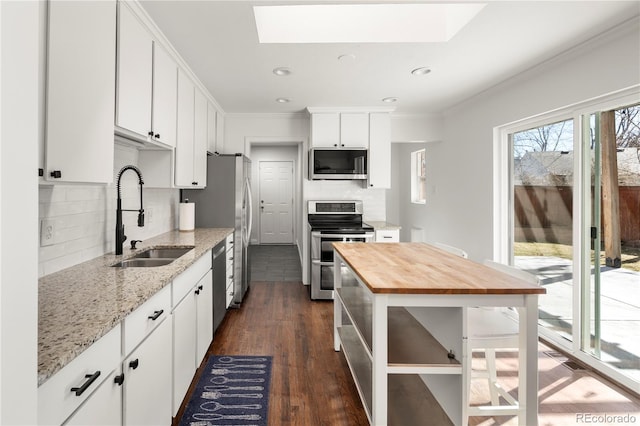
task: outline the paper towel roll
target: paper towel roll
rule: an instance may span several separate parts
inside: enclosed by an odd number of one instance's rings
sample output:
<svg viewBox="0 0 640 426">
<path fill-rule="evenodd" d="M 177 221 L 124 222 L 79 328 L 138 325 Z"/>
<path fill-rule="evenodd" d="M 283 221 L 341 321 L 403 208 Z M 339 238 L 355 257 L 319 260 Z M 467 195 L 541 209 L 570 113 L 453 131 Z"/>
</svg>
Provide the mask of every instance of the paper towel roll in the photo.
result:
<svg viewBox="0 0 640 426">
<path fill-rule="evenodd" d="M 193 231 L 195 227 L 195 203 L 184 202 L 186 203 L 180 203 L 179 214 L 179 231 Z"/>
</svg>

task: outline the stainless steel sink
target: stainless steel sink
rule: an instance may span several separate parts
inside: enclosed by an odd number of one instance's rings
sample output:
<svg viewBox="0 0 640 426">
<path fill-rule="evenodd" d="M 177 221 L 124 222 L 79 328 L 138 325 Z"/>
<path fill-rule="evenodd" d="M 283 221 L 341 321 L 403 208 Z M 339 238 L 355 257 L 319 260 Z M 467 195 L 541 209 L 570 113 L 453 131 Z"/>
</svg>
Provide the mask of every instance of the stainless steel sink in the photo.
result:
<svg viewBox="0 0 640 426">
<path fill-rule="evenodd" d="M 174 261 L 175 259 L 148 258 L 147 258 L 140 259 L 133 259 L 123 260 L 111 266 L 116 267 L 125 268 L 134 267 L 154 267 L 166 265 Z"/>
<path fill-rule="evenodd" d="M 193 249 L 193 247 L 160 247 L 156 248 L 152 248 L 148 249 L 136 254 L 132 259 L 176 259 L 187 253 L 189 251 Z"/>
<path fill-rule="evenodd" d="M 195 247 L 192 246 L 188 247 L 162 247 L 150 248 L 140 252 L 133 256 L 132 258 L 121 261 L 111 266 L 120 268 L 139 267 L 154 267 L 166 265 L 171 263 L 175 260 L 193 249 Z"/>
</svg>

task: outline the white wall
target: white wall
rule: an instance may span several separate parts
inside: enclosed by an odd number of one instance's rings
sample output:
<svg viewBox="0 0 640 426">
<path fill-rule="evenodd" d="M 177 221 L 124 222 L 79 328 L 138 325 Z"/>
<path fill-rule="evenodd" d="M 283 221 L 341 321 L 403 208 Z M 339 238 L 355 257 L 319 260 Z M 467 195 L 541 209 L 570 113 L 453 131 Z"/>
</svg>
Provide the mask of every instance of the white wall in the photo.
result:
<svg viewBox="0 0 640 426">
<path fill-rule="evenodd" d="M 42 88 L 38 83 L 39 43 L 42 33 L 38 25 L 40 2 L 14 2 L 0 1 L 0 186 L 0 425 L 36 425 L 37 377 L 37 258 L 37 169 L 39 120 L 38 93 Z"/>
<path fill-rule="evenodd" d="M 492 257 L 493 249 L 492 209 L 493 129 L 498 126 L 619 90 L 640 83 L 640 30 L 637 18 L 631 23 L 623 26 L 567 53 L 503 83 L 447 111 L 444 118 L 444 135 L 442 143 L 430 145 L 427 155 L 432 173 L 428 182 L 430 202 L 423 220 L 428 241 L 439 241 L 464 248 L 475 261 Z"/>
</svg>

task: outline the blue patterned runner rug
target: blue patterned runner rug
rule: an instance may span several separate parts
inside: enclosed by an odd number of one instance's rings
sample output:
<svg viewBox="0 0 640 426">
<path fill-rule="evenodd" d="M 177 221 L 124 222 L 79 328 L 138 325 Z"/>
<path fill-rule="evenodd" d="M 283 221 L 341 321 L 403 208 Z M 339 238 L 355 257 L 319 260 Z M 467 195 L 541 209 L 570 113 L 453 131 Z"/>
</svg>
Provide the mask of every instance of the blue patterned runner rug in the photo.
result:
<svg viewBox="0 0 640 426">
<path fill-rule="evenodd" d="M 180 426 L 211 426 L 215 425 L 252 426 L 266 426 L 269 401 L 269 389 L 271 374 L 272 356 L 235 356 L 214 356 L 210 357 L 181 418 Z"/>
</svg>

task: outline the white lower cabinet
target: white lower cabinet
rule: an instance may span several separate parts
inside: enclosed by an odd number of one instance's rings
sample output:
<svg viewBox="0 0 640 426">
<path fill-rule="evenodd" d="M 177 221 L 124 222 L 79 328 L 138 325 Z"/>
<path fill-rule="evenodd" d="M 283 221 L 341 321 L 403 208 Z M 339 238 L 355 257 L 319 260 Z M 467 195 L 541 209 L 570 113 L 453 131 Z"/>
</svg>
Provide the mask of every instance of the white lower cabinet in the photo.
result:
<svg viewBox="0 0 640 426">
<path fill-rule="evenodd" d="M 188 294 L 174 309 L 172 316 L 173 322 L 173 394 L 172 416 L 176 414 L 187 391 L 196 369 L 195 361 L 196 355 L 196 330 L 194 326 L 196 319 L 196 299 Z"/>
<path fill-rule="evenodd" d="M 172 384 L 171 371 L 172 356 L 170 351 L 172 330 L 170 321 L 166 318 L 131 354 L 124 359 L 122 367 L 125 375 L 125 380 L 123 386 L 123 424 L 139 426 L 144 425 L 159 425 L 171 423 L 171 388 Z"/>
<path fill-rule="evenodd" d="M 196 371 L 205 356 L 213 338 L 213 281 L 211 251 L 208 251 L 170 284 L 161 289 L 126 317 L 109 332 L 45 382 L 38 389 L 38 425 L 117 425 L 134 426 L 171 424 L 172 416 L 178 411 Z"/>
<path fill-rule="evenodd" d="M 84 426 L 88 425 L 99 426 L 114 426 L 122 424 L 122 392 L 121 390 L 122 382 L 116 381 L 116 377 L 121 377 L 119 371 L 115 371 L 106 377 L 104 381 L 76 412 L 65 422 L 65 426 Z"/>
<path fill-rule="evenodd" d="M 173 326 L 173 376 L 172 415 L 176 414 L 187 392 L 196 370 L 204 357 L 213 338 L 213 283 L 211 251 L 208 251 L 187 270 L 174 279 L 173 284 L 172 320 Z"/>
<path fill-rule="evenodd" d="M 197 314 L 196 327 L 196 369 L 204 358 L 213 339 L 213 271 L 209 270 L 196 286 L 196 310 Z"/>
</svg>

